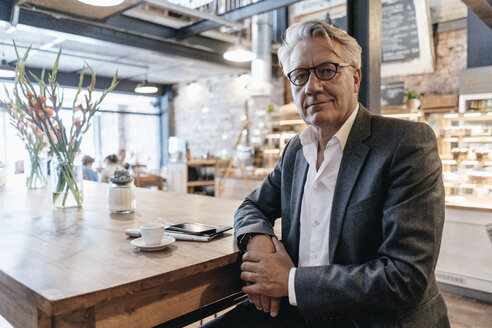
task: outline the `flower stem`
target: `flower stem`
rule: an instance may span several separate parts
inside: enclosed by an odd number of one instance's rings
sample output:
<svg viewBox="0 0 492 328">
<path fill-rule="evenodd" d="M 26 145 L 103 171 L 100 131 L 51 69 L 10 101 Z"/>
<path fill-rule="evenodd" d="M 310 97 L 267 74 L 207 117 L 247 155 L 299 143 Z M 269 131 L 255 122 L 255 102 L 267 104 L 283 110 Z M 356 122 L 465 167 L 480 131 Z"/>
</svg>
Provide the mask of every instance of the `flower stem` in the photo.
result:
<svg viewBox="0 0 492 328">
<path fill-rule="evenodd" d="M 73 163 L 69 162 L 60 162 L 58 168 L 59 172 L 54 172 L 54 174 L 58 174 L 58 182 L 56 187 L 56 191 L 53 196 L 55 204 L 58 198 L 63 194 L 63 198 L 61 204 L 62 207 L 65 207 L 70 192 L 71 192 L 78 206 L 82 206 L 83 197 L 82 193 L 78 186 L 76 176 L 75 178 Z"/>
</svg>

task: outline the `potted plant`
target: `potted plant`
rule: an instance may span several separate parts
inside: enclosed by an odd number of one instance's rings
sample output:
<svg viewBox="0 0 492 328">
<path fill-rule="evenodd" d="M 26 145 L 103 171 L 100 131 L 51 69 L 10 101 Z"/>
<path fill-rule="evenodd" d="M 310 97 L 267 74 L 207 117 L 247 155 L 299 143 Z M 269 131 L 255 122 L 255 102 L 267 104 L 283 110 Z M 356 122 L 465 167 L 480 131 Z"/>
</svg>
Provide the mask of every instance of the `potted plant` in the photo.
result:
<svg viewBox="0 0 492 328">
<path fill-rule="evenodd" d="M 405 98 L 405 104 L 408 110 L 412 111 L 417 110 L 420 106 L 420 95 L 419 93 L 414 91 L 406 90 L 404 94 Z"/>
</svg>

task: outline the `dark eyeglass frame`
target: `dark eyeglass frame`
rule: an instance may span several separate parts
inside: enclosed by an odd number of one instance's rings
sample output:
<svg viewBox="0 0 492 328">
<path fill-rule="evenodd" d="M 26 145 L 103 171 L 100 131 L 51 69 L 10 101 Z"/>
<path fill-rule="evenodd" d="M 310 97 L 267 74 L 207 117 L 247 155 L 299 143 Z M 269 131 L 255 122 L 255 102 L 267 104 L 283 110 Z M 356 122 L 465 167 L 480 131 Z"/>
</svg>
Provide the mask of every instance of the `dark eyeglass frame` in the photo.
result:
<svg viewBox="0 0 492 328">
<path fill-rule="evenodd" d="M 297 68 L 288 73 L 287 76 L 290 82 L 296 86 L 302 86 L 306 84 L 309 80 L 310 75 L 312 70 L 317 78 L 320 80 L 324 81 L 328 81 L 334 78 L 338 72 L 338 68 L 344 68 L 342 67 L 353 66 L 347 63 L 341 63 L 325 62 L 316 66 L 305 68 Z M 322 78 L 318 75 L 317 70 L 320 67 L 327 64 L 330 64 L 335 66 L 335 72 L 332 77 L 328 78 L 329 79 L 323 78 Z M 291 78 L 292 73 L 296 72 L 297 71 L 307 71 L 308 76 L 305 82 L 300 84 L 295 83 Z"/>
</svg>

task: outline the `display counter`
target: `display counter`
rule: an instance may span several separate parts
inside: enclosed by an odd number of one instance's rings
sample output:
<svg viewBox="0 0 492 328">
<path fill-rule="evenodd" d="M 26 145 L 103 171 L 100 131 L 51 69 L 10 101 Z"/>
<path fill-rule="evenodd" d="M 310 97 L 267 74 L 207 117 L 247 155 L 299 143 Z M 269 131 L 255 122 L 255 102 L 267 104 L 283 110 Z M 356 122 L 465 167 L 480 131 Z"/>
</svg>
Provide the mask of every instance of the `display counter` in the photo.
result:
<svg viewBox="0 0 492 328">
<path fill-rule="evenodd" d="M 467 112 L 463 113 L 431 114 L 428 119 L 436 134 L 441 159 L 443 167 L 443 176 L 446 193 L 446 204 L 466 208 L 480 208 L 492 210 L 492 112 Z"/>
<path fill-rule="evenodd" d="M 492 210 L 482 208 L 460 207 L 453 205 L 446 205 L 445 214 L 445 221 L 441 246 L 439 258 L 436 269 L 436 277 L 438 282 L 481 292 L 492 294 Z"/>
<path fill-rule="evenodd" d="M 431 96 L 432 103 L 423 102 L 424 108 L 420 113 L 383 113 L 389 116 L 411 120 L 424 121 L 431 125 L 435 132 L 443 169 L 443 180 L 446 196 L 445 221 L 439 258 L 436 269 L 437 282 L 456 287 L 451 291 L 490 301 L 492 297 L 492 229 L 492 105 L 492 93 L 479 96 L 460 96 L 459 109 L 456 96 Z"/>
</svg>

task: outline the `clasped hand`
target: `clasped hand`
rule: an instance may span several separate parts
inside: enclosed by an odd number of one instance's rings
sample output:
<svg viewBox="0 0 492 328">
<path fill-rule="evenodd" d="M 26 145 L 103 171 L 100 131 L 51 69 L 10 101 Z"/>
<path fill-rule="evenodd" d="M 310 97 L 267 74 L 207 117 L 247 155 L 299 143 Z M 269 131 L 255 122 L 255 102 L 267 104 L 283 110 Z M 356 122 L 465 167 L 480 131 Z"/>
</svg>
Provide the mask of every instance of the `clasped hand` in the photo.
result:
<svg viewBox="0 0 492 328">
<path fill-rule="evenodd" d="M 243 288 L 243 292 L 247 294 L 250 302 L 255 304 L 258 310 L 262 310 L 270 313 L 274 318 L 278 313 L 280 305 L 280 297 L 288 296 L 288 283 L 290 268 L 294 267 L 293 263 L 281 242 L 275 236 L 271 240 L 263 235 L 257 235 L 248 243 L 247 251 L 243 256 L 241 279 L 247 283 Z"/>
</svg>

